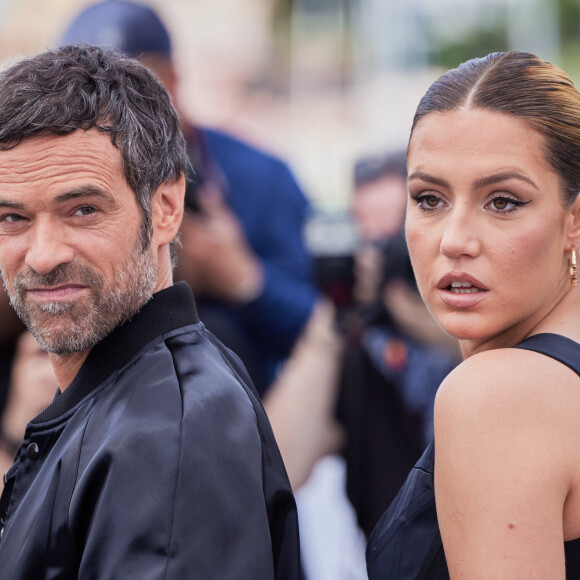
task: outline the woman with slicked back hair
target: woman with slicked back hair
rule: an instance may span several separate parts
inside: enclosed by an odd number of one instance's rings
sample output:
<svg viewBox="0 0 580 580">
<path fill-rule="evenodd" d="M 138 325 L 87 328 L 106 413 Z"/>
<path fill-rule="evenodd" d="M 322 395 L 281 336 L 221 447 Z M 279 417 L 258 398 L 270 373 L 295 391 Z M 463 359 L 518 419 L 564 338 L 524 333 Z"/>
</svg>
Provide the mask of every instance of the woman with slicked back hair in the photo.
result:
<svg viewBox="0 0 580 580">
<path fill-rule="evenodd" d="M 580 290 L 577 286 L 577 250 L 580 246 L 580 96 L 566 72 L 530 53 L 508 52 L 471 60 L 436 79 L 420 102 L 414 118 L 408 148 L 408 195 L 406 237 L 419 290 L 428 308 L 445 332 L 459 339 L 464 361 L 441 383 L 435 405 L 435 437 L 368 540 L 367 563 L 370 579 L 445 578 L 487 579 L 580 578 Z"/>
</svg>

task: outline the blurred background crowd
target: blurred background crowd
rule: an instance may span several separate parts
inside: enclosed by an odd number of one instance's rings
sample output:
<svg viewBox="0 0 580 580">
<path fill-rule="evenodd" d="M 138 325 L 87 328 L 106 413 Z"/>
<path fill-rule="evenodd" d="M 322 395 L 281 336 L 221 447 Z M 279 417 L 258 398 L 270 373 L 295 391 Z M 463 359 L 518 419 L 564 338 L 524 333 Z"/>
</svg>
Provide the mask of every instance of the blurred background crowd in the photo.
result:
<svg viewBox="0 0 580 580">
<path fill-rule="evenodd" d="M 364 580 L 364 542 L 432 435 L 432 405 L 438 384 L 459 360 L 458 346 L 435 325 L 416 291 L 403 233 L 406 192 L 405 148 L 414 110 L 426 88 L 442 71 L 472 57 L 507 49 L 529 50 L 565 68 L 574 80 L 580 73 L 580 0 L 165 0 L 139 0 L 139 4 L 110 0 L 94 5 L 94 0 L 0 0 L 0 66 L 66 42 L 85 42 L 116 46 L 153 68 L 168 87 L 179 112 L 196 176 L 188 187 L 177 277 L 193 285 L 203 321 L 245 361 L 270 417 L 299 504 L 305 580 Z M 0 471 L 9 467 L 26 423 L 50 401 L 57 387 L 47 358 L 16 319 L 0 289 Z"/>
<path fill-rule="evenodd" d="M 514 48 L 530 50 L 564 67 L 573 77 L 580 67 L 578 0 L 318 0 L 144 0 L 156 9 L 171 31 L 174 40 L 176 61 L 182 78 L 183 109 L 204 124 L 225 128 L 289 160 L 310 198 L 325 210 L 345 208 L 351 191 L 350 169 L 355 158 L 405 146 L 412 114 L 420 96 L 440 71 L 463 60 L 495 50 Z M 86 0 L 0 0 L 0 63 L 52 46 L 63 34 L 75 13 L 91 2 Z"/>
</svg>

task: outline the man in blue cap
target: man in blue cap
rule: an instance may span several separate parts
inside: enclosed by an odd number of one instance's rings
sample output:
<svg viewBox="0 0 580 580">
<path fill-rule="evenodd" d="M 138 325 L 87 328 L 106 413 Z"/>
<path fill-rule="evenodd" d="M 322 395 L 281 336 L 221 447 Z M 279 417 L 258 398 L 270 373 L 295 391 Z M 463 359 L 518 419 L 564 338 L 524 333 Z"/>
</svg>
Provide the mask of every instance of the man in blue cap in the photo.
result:
<svg viewBox="0 0 580 580">
<path fill-rule="evenodd" d="M 186 198 L 187 213 L 181 231 L 182 252 L 177 276 L 189 282 L 195 289 L 201 318 L 220 339 L 238 353 L 244 361 L 259 391 L 263 395 L 275 376 L 277 370 L 287 357 L 311 313 L 318 294 L 314 278 L 312 259 L 303 242 L 302 231 L 309 204 L 290 171 L 284 163 L 225 134 L 188 123 L 181 113 L 182 131 L 186 137 L 189 155 L 197 176 L 189 182 Z M 157 14 L 149 7 L 128 1 L 106 0 L 89 6 L 75 18 L 63 38 L 62 44 L 83 43 L 116 48 L 141 61 L 157 73 L 177 103 L 177 76 L 172 60 L 172 49 L 170 36 Z"/>
</svg>

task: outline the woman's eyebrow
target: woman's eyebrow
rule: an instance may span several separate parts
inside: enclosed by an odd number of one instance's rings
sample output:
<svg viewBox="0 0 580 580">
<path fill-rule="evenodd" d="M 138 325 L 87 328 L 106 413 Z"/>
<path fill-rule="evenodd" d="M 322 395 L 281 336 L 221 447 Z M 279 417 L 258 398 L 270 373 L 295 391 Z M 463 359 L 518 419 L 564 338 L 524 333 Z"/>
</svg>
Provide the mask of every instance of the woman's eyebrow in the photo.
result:
<svg viewBox="0 0 580 580">
<path fill-rule="evenodd" d="M 485 177 L 476 179 L 473 183 L 473 189 L 478 189 L 483 187 L 512 179 L 523 181 L 531 185 L 536 189 L 539 189 L 537 185 L 529 178 L 522 174 L 516 171 L 503 171 Z M 408 176 L 408 181 L 415 179 L 419 179 L 437 185 L 448 188 L 450 186 L 449 182 L 444 179 L 434 176 L 422 171 L 416 171 Z"/>
<path fill-rule="evenodd" d="M 416 171 L 408 176 L 408 181 L 415 179 L 420 179 L 424 181 L 432 183 L 446 188 L 450 187 L 450 183 L 441 178 L 436 177 L 422 171 Z"/>
<path fill-rule="evenodd" d="M 538 189 L 537 185 L 529 178 L 522 174 L 515 171 L 503 171 L 475 180 L 473 185 L 475 190 L 476 189 L 501 182 L 513 179 L 523 181 L 531 185 L 536 189 Z"/>
</svg>

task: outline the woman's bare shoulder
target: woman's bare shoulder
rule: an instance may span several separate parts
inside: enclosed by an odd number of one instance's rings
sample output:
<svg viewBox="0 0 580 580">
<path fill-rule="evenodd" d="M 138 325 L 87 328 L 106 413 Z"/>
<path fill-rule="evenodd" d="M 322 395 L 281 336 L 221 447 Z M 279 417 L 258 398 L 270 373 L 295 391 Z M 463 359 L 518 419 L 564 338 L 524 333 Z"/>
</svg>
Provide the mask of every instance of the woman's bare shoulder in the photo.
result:
<svg viewBox="0 0 580 580">
<path fill-rule="evenodd" d="M 577 418 L 580 413 L 580 377 L 568 367 L 552 358 L 535 352 L 519 349 L 499 349 L 474 355 L 462 363 L 449 375 L 441 386 L 435 404 L 435 435 L 439 458 L 453 460 L 457 454 L 466 457 L 465 467 L 470 470 L 472 461 L 482 461 L 490 466 L 502 464 L 506 473 L 512 470 L 560 474 L 562 486 L 568 487 L 570 477 L 577 478 L 576 450 L 580 444 L 580 426 Z"/>
<path fill-rule="evenodd" d="M 473 355 L 456 367 L 443 382 L 437 395 L 436 409 L 443 412 L 447 411 L 464 413 L 475 412 L 479 414 L 486 411 L 497 412 L 501 410 L 510 412 L 516 409 L 532 409 L 540 406 L 544 412 L 553 406 L 557 408 L 575 403 L 580 405 L 580 377 L 570 368 L 552 358 L 534 351 L 512 348 L 487 351 Z"/>
<path fill-rule="evenodd" d="M 501 349 L 473 355 L 458 366 L 443 383 L 438 393 L 435 409 L 435 484 L 438 516 L 450 564 L 453 568 L 471 570 L 484 565 L 490 569 L 505 570 L 505 553 L 519 562 L 530 562 L 549 545 L 561 551 L 563 530 L 571 538 L 579 537 L 580 523 L 571 517 L 562 518 L 565 502 L 569 501 L 580 480 L 576 451 L 580 444 L 580 428 L 577 418 L 580 412 L 580 377 L 566 366 L 551 358 L 532 351 L 517 349 Z M 465 554 L 470 554 L 469 562 L 465 562 Z"/>
<path fill-rule="evenodd" d="M 474 355 L 462 363 L 446 378 L 437 395 L 434 414 L 436 446 L 441 453 L 474 453 L 482 457 L 488 455 L 492 464 L 500 458 L 524 469 L 534 465 L 549 470 L 555 469 L 561 473 L 575 471 L 576 450 L 580 444 L 580 377 L 568 367 L 552 358 L 535 352 L 519 349 L 499 349 Z"/>
<path fill-rule="evenodd" d="M 459 365 L 440 387 L 435 408 L 435 488 L 438 519 L 450 570 L 471 577 L 483 577 L 473 573 L 483 570 L 490 576 L 505 577 L 515 570 L 539 569 L 545 571 L 559 561 L 563 543 L 563 509 L 578 477 L 575 450 L 580 443 L 580 429 L 576 418 L 580 412 L 580 378 L 566 366 L 544 355 L 519 349 L 502 349 L 474 355 Z M 576 537 L 574 527 L 570 537 Z"/>
</svg>

